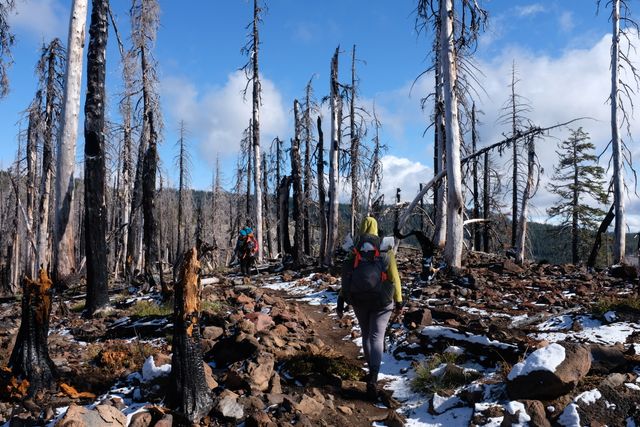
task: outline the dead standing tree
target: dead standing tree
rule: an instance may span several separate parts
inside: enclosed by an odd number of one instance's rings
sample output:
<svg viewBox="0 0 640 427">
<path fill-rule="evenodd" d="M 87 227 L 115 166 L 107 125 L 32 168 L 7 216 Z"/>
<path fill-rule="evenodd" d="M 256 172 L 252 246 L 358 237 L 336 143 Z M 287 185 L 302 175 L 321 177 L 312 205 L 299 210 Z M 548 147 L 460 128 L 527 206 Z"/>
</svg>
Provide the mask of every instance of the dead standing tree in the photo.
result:
<svg viewBox="0 0 640 427">
<path fill-rule="evenodd" d="M 74 177 L 76 144 L 80 103 L 83 62 L 83 53 L 87 12 L 87 0 L 73 0 L 70 19 L 67 52 L 66 70 L 64 84 L 64 99 L 58 138 L 55 205 L 54 252 L 54 281 L 59 282 L 63 281 L 76 270 L 75 261 L 75 241 L 73 216 L 71 210 L 73 203 L 75 182 Z"/>
<path fill-rule="evenodd" d="M 187 142 L 185 138 L 187 131 L 183 120 L 181 120 L 179 130 L 179 139 L 176 145 L 178 146 L 179 152 L 175 159 L 176 165 L 179 171 L 178 196 L 177 250 L 176 255 L 176 260 L 183 252 L 185 236 L 187 233 L 185 230 L 185 206 L 187 203 L 187 193 L 190 181 L 191 158 L 188 151 Z"/>
<path fill-rule="evenodd" d="M 307 256 L 311 255 L 311 244 L 310 207 L 312 203 L 311 193 L 313 184 L 312 181 L 311 156 L 313 137 L 313 121 L 312 116 L 317 113 L 318 107 L 313 97 L 312 81 L 313 76 L 307 84 L 305 90 L 305 101 L 302 120 L 304 131 L 304 143 L 305 147 L 304 158 L 304 197 L 303 201 L 304 219 L 304 251 Z"/>
<path fill-rule="evenodd" d="M 295 222 L 294 233 L 293 262 L 297 268 L 302 264 L 304 251 L 303 242 L 304 221 L 303 202 L 302 169 L 300 154 L 300 135 L 301 131 L 300 112 L 300 106 L 298 101 L 294 99 L 294 109 L 295 135 L 291 142 L 291 175 L 293 187 L 293 217 Z"/>
<path fill-rule="evenodd" d="M 612 177 L 613 185 L 613 201 L 615 220 L 613 249 L 614 263 L 621 263 L 625 261 L 626 232 L 624 194 L 626 189 L 624 179 L 625 163 L 631 168 L 635 177 L 635 172 L 632 167 L 632 154 L 628 147 L 622 139 L 619 131 L 621 126 L 626 126 L 627 134 L 630 135 L 630 118 L 629 113 L 633 111 L 633 97 L 640 87 L 640 72 L 630 58 L 630 54 L 635 48 L 629 37 L 633 34 L 639 35 L 640 27 L 631 17 L 628 0 L 609 0 L 606 4 L 611 6 L 612 37 L 611 56 L 611 91 L 608 99 L 611 105 L 611 138 L 613 173 Z M 629 75 L 635 84 L 634 88 L 620 77 L 623 70 Z M 597 0 L 597 6 L 600 7 L 600 0 Z M 629 105 L 624 105 L 626 100 Z M 627 111 L 630 105 L 631 111 Z"/>
<path fill-rule="evenodd" d="M 527 222 L 529 201 L 535 194 L 538 188 L 540 167 L 537 158 L 535 150 L 535 136 L 531 135 L 526 139 L 527 154 L 527 180 L 523 192 L 521 201 L 520 216 L 518 223 L 517 236 L 515 249 L 516 255 L 516 263 L 522 265 L 525 260 L 525 255 L 527 232 Z"/>
<path fill-rule="evenodd" d="M 84 190 L 85 208 L 85 230 L 87 274 L 86 313 L 90 316 L 108 303 L 108 278 L 106 232 L 107 212 L 105 204 L 106 176 L 105 163 L 105 79 L 106 65 L 105 61 L 108 31 L 107 17 L 109 6 L 108 0 L 92 0 L 92 6 L 90 30 L 90 39 L 87 58 L 87 90 L 85 104 L 85 126 L 84 130 L 85 142 L 85 186 Z"/>
<path fill-rule="evenodd" d="M 197 423 L 208 414 L 213 405 L 213 401 L 210 390 L 205 379 L 204 366 L 200 341 L 200 301 L 201 297 L 200 266 L 196 248 L 192 248 L 184 254 L 178 283 L 175 289 L 174 312 L 174 329 L 172 345 L 173 352 L 172 361 L 170 405 L 178 410 L 191 423 Z"/>
<path fill-rule="evenodd" d="M 51 43 L 43 48 L 41 57 L 37 67 L 37 72 L 40 78 L 41 91 L 45 93 L 44 118 L 45 122 L 43 140 L 39 214 L 38 230 L 37 235 L 36 270 L 41 266 L 49 264 L 50 258 L 49 245 L 50 237 L 49 214 L 50 210 L 51 184 L 53 173 L 53 141 L 61 110 L 60 100 L 61 100 L 64 63 L 64 51 L 59 40 L 55 38 Z"/>
<path fill-rule="evenodd" d="M 338 238 L 339 216 L 339 202 L 338 198 L 339 178 L 339 153 L 340 149 L 339 144 L 341 130 L 341 120 L 340 115 L 342 100 L 339 89 L 338 74 L 338 65 L 339 47 L 337 47 L 331 61 L 330 76 L 330 99 L 331 121 L 331 144 L 329 152 L 329 206 L 326 250 L 323 263 L 328 266 L 333 265 L 333 253 L 337 244 Z"/>
<path fill-rule="evenodd" d="M 317 168 L 318 202 L 320 228 L 319 251 L 318 264 L 322 265 L 325 261 L 327 251 L 328 231 L 326 208 L 326 196 L 324 170 L 324 142 L 321 118 L 319 115 L 317 118 L 318 142 L 316 151 L 317 157 L 316 164 Z"/>
<path fill-rule="evenodd" d="M 256 238 L 258 243 L 258 251 L 257 258 L 260 263 L 263 258 L 263 229 L 262 206 L 262 187 L 260 182 L 261 178 L 260 133 L 260 120 L 259 116 L 261 101 L 261 86 L 259 72 L 259 25 L 262 21 L 263 8 L 259 4 L 259 0 L 253 0 L 253 18 L 252 23 L 247 27 L 251 27 L 252 31 L 247 43 L 242 49 L 242 53 L 249 56 L 249 61 L 241 68 L 244 70 L 247 80 L 247 85 L 244 90 L 245 96 L 250 82 L 252 86 L 252 140 L 253 154 L 252 158 L 253 166 L 253 179 L 255 195 L 254 201 Z"/>
<path fill-rule="evenodd" d="M 12 64 L 11 49 L 14 43 L 15 38 L 9 27 L 9 15 L 15 6 L 15 0 L 3 0 L 0 4 L 0 98 L 4 98 L 8 94 L 9 90 L 8 67 Z"/>
</svg>

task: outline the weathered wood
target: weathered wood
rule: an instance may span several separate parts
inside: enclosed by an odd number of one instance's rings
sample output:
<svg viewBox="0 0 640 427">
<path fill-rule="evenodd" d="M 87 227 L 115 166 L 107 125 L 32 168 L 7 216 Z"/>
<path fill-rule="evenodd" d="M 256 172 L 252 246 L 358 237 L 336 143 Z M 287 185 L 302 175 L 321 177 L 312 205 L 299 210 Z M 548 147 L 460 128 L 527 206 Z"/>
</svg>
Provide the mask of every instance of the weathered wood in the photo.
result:
<svg viewBox="0 0 640 427">
<path fill-rule="evenodd" d="M 106 232 L 107 212 L 105 204 L 106 176 L 105 161 L 105 85 L 106 55 L 109 0 L 92 0 L 92 7 L 87 64 L 87 91 L 85 105 L 85 126 L 84 130 L 85 142 L 84 152 L 85 156 L 85 187 L 84 191 L 85 207 L 85 236 L 86 248 L 87 282 L 86 313 L 90 315 L 108 303 L 108 277 Z"/>
<path fill-rule="evenodd" d="M 70 18 L 67 53 L 67 66 L 65 76 L 65 86 L 64 99 L 58 138 L 55 202 L 54 263 L 54 279 L 58 282 L 63 281 L 70 275 L 75 272 L 75 248 L 74 217 L 71 213 L 74 196 L 74 182 L 75 156 L 80 103 L 83 60 L 83 53 L 87 12 L 87 0 L 74 0 L 72 4 L 72 10 Z"/>
<path fill-rule="evenodd" d="M 174 321 L 174 331 L 172 345 L 172 361 L 170 405 L 186 417 L 189 422 L 197 423 L 208 414 L 213 405 L 211 392 L 206 383 L 200 341 L 200 327 L 199 323 L 201 288 L 199 273 L 200 269 L 196 248 L 192 248 L 184 254 L 184 259 L 181 269 L 180 278 L 175 290 Z"/>
<path fill-rule="evenodd" d="M 29 382 L 29 395 L 34 396 L 39 390 L 50 389 L 53 385 L 55 374 L 55 366 L 48 353 L 48 340 L 49 322 L 52 305 L 52 282 L 45 269 L 40 269 L 38 281 L 34 281 L 26 276 L 23 281 L 22 312 L 21 323 L 13 350 L 8 365 L 14 375 L 24 378 Z"/>
<path fill-rule="evenodd" d="M 330 99 L 331 121 L 331 144 L 329 152 L 329 207 L 326 250 L 323 262 L 326 265 L 333 265 L 333 253 L 338 240 L 339 208 L 338 192 L 339 184 L 339 140 L 341 132 L 340 113 L 342 99 L 339 92 L 338 71 L 338 67 L 339 47 L 337 47 L 331 61 L 330 78 Z"/>
<path fill-rule="evenodd" d="M 318 202 L 320 229 L 319 252 L 319 264 L 322 265 L 326 254 L 327 246 L 327 235 L 328 229 L 327 225 L 326 202 L 326 198 L 324 172 L 324 152 L 323 135 L 321 117 L 317 116 L 317 123 L 318 134 L 317 157 Z"/>
<path fill-rule="evenodd" d="M 603 232 L 604 234 L 615 217 L 615 204 L 613 204 L 603 220 L 597 232 L 592 250 L 586 265 L 592 269 L 595 265 L 598 253 L 601 246 L 601 239 Z"/>
</svg>

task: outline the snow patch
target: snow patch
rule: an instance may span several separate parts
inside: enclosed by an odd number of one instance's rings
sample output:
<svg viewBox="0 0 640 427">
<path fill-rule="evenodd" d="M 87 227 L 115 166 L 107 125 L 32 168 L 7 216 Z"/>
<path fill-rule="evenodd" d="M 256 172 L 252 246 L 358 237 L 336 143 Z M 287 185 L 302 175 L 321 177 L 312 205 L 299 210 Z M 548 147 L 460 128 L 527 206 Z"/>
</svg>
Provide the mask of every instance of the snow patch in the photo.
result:
<svg viewBox="0 0 640 427">
<path fill-rule="evenodd" d="M 615 312 L 613 311 L 609 311 L 605 313 L 604 313 L 603 317 L 604 317 L 606 321 L 610 322 L 614 322 L 617 318 L 617 316 Z"/>
<path fill-rule="evenodd" d="M 517 346 L 490 339 L 486 336 L 460 332 L 453 328 L 440 326 L 426 326 L 421 333 L 424 336 L 430 338 L 445 338 L 460 341 L 464 341 L 476 344 L 501 348 L 514 348 Z"/>
<path fill-rule="evenodd" d="M 461 399 L 454 395 L 450 397 L 441 396 L 436 393 L 434 393 L 432 400 L 432 404 L 434 412 L 438 414 L 442 414 L 448 410 L 457 406 L 462 403 Z"/>
<path fill-rule="evenodd" d="M 518 418 L 517 423 L 513 424 L 512 423 L 512 427 L 522 427 L 526 426 L 529 421 L 531 421 L 531 417 L 527 413 L 524 406 L 521 402 L 515 401 L 509 401 L 504 407 L 507 412 L 512 415 L 516 415 L 517 413 Z"/>
<path fill-rule="evenodd" d="M 534 371 L 546 371 L 555 372 L 555 370 L 565 359 L 565 349 L 560 345 L 555 343 L 546 347 L 536 350 L 523 361 L 516 364 L 508 375 L 508 380 L 513 380 L 519 376 L 524 376 Z"/>
<path fill-rule="evenodd" d="M 640 386 L 637 385 L 633 383 L 625 383 L 625 386 L 630 389 L 633 390 L 640 391 Z"/>
<path fill-rule="evenodd" d="M 142 374 L 143 382 L 148 382 L 152 381 L 157 378 L 169 375 L 171 372 L 171 364 L 165 364 L 160 366 L 156 366 L 153 357 L 149 356 L 145 361 L 142 370 Z"/>
<path fill-rule="evenodd" d="M 571 427 L 580 426 L 580 419 L 579 415 L 577 411 L 578 406 L 574 403 L 570 403 L 565 409 L 558 419 L 558 423 L 563 426 L 567 427 Z"/>
<path fill-rule="evenodd" d="M 578 404 L 579 403 L 585 403 L 586 405 L 590 405 L 594 403 L 602 397 L 600 391 L 596 389 L 584 392 L 575 397 L 574 402 Z"/>
</svg>

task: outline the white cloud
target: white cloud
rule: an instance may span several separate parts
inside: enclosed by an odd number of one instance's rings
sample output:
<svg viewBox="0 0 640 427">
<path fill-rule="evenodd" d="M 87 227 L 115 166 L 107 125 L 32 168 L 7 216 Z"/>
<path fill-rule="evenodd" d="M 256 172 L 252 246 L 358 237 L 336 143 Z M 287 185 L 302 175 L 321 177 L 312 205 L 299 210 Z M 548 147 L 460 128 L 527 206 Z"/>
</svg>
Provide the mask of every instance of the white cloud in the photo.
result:
<svg viewBox="0 0 640 427">
<path fill-rule="evenodd" d="M 56 0 L 18 0 L 16 3 L 16 8 L 13 14 L 9 17 L 10 25 L 18 30 L 24 30 L 34 39 L 39 42 L 44 40 L 46 42 L 56 37 L 63 39 L 66 44 L 65 36 L 67 29 L 69 14 L 69 10 L 67 6 L 63 6 Z"/>
<path fill-rule="evenodd" d="M 419 189 L 419 184 L 428 182 L 433 176 L 433 172 L 432 168 L 410 159 L 390 155 L 386 155 L 381 158 L 383 169 L 383 180 L 380 193 L 384 194 L 386 203 L 391 203 L 395 202 L 396 189 L 401 187 L 401 199 L 410 201 L 413 200 Z"/>
<path fill-rule="evenodd" d="M 248 126 L 251 115 L 251 101 L 250 90 L 245 101 L 241 93 L 245 87 L 246 81 L 243 71 L 230 73 L 224 86 L 211 88 L 201 93 L 192 82 L 184 78 L 176 77 L 165 78 L 161 83 L 163 102 L 174 122 L 184 120 L 189 131 L 198 144 L 199 152 L 210 164 L 214 163 L 217 154 L 233 154 L 238 151 L 243 130 Z M 261 141 L 264 147 L 277 135 L 284 138 L 287 128 L 287 109 L 283 106 L 282 96 L 272 81 L 262 77 L 262 106 L 260 111 Z"/>
<path fill-rule="evenodd" d="M 559 24 L 562 31 L 566 32 L 570 32 L 575 26 L 575 24 L 573 18 L 573 13 L 570 11 L 565 11 L 560 14 L 559 18 Z"/>
<path fill-rule="evenodd" d="M 521 17 L 532 16 L 542 13 L 546 10 L 544 5 L 540 3 L 534 3 L 532 4 L 523 6 L 519 6 L 515 8 L 516 14 Z"/>
</svg>

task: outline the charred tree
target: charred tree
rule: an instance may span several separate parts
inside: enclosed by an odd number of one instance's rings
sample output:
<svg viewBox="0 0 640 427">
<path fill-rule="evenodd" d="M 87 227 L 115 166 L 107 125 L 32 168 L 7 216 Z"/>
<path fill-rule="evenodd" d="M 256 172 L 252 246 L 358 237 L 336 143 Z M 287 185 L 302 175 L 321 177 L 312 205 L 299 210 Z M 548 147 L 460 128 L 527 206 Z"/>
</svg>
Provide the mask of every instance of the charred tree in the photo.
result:
<svg viewBox="0 0 640 427">
<path fill-rule="evenodd" d="M 605 216 L 597 231 L 594 243 L 589 257 L 587 262 L 587 266 L 591 268 L 595 266 L 597 258 L 601 245 L 602 241 L 601 237 L 607 230 L 610 225 L 613 221 L 615 217 L 615 204 L 612 204 L 611 208 Z"/>
<path fill-rule="evenodd" d="M 438 174 L 446 169 L 446 162 L 445 149 L 446 143 L 444 109 L 444 99 L 443 72 L 441 55 L 439 47 L 441 42 L 440 35 L 441 27 L 437 24 L 436 33 L 436 40 L 434 44 L 434 48 L 436 52 L 435 58 L 435 86 L 434 127 L 434 175 Z M 447 213 L 447 182 L 445 177 L 441 182 L 437 183 L 434 192 L 434 241 L 439 248 L 443 249 L 446 241 Z"/>
<path fill-rule="evenodd" d="M 276 193 L 276 233 L 277 249 L 278 253 L 282 253 L 283 249 L 283 237 L 281 231 L 280 225 L 282 213 L 280 210 L 280 206 L 278 194 L 279 194 L 279 188 L 281 180 L 281 146 L 282 142 L 277 136 L 273 141 L 275 144 L 275 151 L 276 165 L 275 163 L 276 175 L 275 187 Z"/>
<path fill-rule="evenodd" d="M 108 303 L 108 279 L 106 235 L 107 213 L 105 203 L 106 184 L 105 179 L 106 172 L 105 165 L 105 64 L 108 30 L 107 18 L 109 7 L 108 0 L 92 0 L 92 6 L 90 30 L 90 39 L 87 58 L 87 90 L 85 104 L 85 126 L 84 130 L 85 144 L 84 150 L 85 158 L 84 198 L 85 202 L 85 233 L 87 276 L 86 313 L 90 316 Z"/>
<path fill-rule="evenodd" d="M 188 150 L 187 143 L 185 138 L 186 132 L 184 121 L 180 121 L 179 138 L 177 144 L 179 152 L 175 160 L 179 171 L 178 194 L 178 203 L 177 246 L 176 259 L 184 252 L 185 242 L 185 206 L 187 203 L 187 195 L 190 179 L 191 159 Z"/>
<path fill-rule="evenodd" d="M 50 213 L 51 184 L 53 172 L 53 139 L 60 112 L 60 97 L 62 74 L 60 70 L 62 65 L 63 51 L 59 39 L 54 39 L 49 45 L 43 48 L 43 53 L 37 68 L 43 82 L 46 94 L 45 99 L 44 114 L 45 120 L 42 155 L 42 164 L 40 188 L 40 194 L 39 217 L 37 239 L 36 268 L 49 264 L 50 258 L 49 244 L 50 238 L 50 228 L 49 221 Z"/>
<path fill-rule="evenodd" d="M 525 260 L 525 255 L 527 232 L 527 221 L 529 201 L 533 196 L 536 190 L 537 186 L 535 182 L 536 161 L 535 142 L 535 137 L 529 136 L 527 143 L 527 180 L 523 191 L 521 204 L 519 224 L 517 233 L 516 248 L 516 263 L 522 265 Z"/>
<path fill-rule="evenodd" d="M 73 0 L 70 20 L 67 51 L 66 70 L 64 84 L 64 99 L 58 138 L 55 204 L 54 261 L 53 277 L 57 283 L 61 283 L 76 270 L 75 263 L 75 241 L 73 217 L 71 213 L 74 196 L 74 179 L 75 157 L 80 103 L 84 45 L 87 10 L 87 0 Z"/>
<path fill-rule="evenodd" d="M 191 423 L 197 423 L 209 413 L 213 406 L 213 398 L 205 379 L 204 366 L 200 341 L 200 302 L 201 298 L 200 265 L 196 248 L 192 248 L 184 254 L 179 281 L 175 289 L 174 314 L 174 331 L 172 345 L 171 400 L 170 404 Z"/>
<path fill-rule="evenodd" d="M 479 190 L 478 167 L 479 159 L 477 157 L 473 159 L 472 167 L 473 183 L 473 219 L 480 219 L 480 199 Z M 472 128 L 471 132 L 472 142 L 472 152 L 475 153 L 477 149 L 477 135 L 476 126 L 477 124 L 475 102 L 472 107 Z M 474 224 L 472 229 L 473 241 L 473 246 L 474 250 L 479 251 L 481 246 L 481 233 L 479 224 Z"/>
<path fill-rule="evenodd" d="M 266 233 L 267 256 L 271 256 L 273 254 L 272 245 L 272 240 L 270 219 L 269 198 L 268 175 L 267 163 L 266 158 L 266 153 L 262 153 L 262 168 L 263 176 L 262 181 L 263 185 L 262 200 L 263 205 L 264 219 L 264 229 Z"/>
<path fill-rule="evenodd" d="M 331 144 L 329 152 L 329 206 L 327 234 L 327 240 L 325 252 L 325 256 L 323 261 L 325 265 L 333 265 L 333 253 L 338 240 L 339 212 L 338 187 L 339 187 L 339 141 L 341 130 L 340 108 L 342 99 L 339 91 L 338 72 L 338 65 L 339 47 L 337 47 L 331 61 L 330 80 L 330 100 L 331 122 Z"/>
<path fill-rule="evenodd" d="M 304 223 L 302 173 L 302 168 L 300 156 L 300 136 L 301 130 L 299 101 L 294 100 L 294 109 L 295 135 L 291 142 L 291 175 L 293 187 L 293 218 L 295 222 L 293 255 L 294 265 L 297 268 L 302 264 L 304 251 L 303 242 Z"/>
<path fill-rule="evenodd" d="M 321 118 L 319 115 L 317 118 L 318 139 L 317 150 L 317 166 L 318 204 L 320 227 L 319 252 L 319 265 L 323 264 L 325 259 L 327 248 L 327 238 L 328 228 L 327 224 L 326 203 L 325 181 L 324 174 L 324 152 L 323 135 Z"/>
<path fill-rule="evenodd" d="M 290 240 L 289 227 L 289 196 L 292 179 L 290 176 L 284 176 L 278 186 L 278 201 L 280 208 L 280 220 L 279 225 L 283 248 L 283 252 L 286 254 L 293 254 L 293 248 Z"/>
<path fill-rule="evenodd" d="M 349 107 L 350 141 L 350 168 L 351 190 L 351 213 L 350 224 L 351 236 L 355 237 L 356 233 L 357 221 L 358 199 L 359 195 L 358 190 L 359 151 L 360 146 L 359 135 L 359 131 L 356 127 L 355 99 L 356 97 L 356 74 L 355 70 L 356 52 L 356 45 L 353 45 L 352 52 L 351 79 Z"/>
<path fill-rule="evenodd" d="M 36 202 L 37 152 L 37 145 L 41 128 L 41 121 L 42 117 L 40 108 L 42 92 L 38 91 L 34 100 L 30 106 L 28 112 L 28 124 L 27 133 L 26 156 L 27 171 L 26 180 L 26 224 L 28 233 L 32 234 L 35 226 L 34 219 L 34 214 Z M 36 272 L 35 265 L 36 250 L 32 247 L 28 245 L 26 257 L 26 269 L 28 277 L 35 277 Z M 30 235 L 30 239 L 34 239 L 34 236 Z"/>
<path fill-rule="evenodd" d="M 485 151 L 483 162 L 483 217 L 484 221 L 483 230 L 483 248 L 484 252 L 489 252 L 490 245 L 489 226 L 490 214 L 489 210 L 490 200 L 490 186 L 489 163 L 489 153 Z"/>
<path fill-rule="evenodd" d="M 9 24 L 9 15 L 15 7 L 15 0 L 7 0 L 0 2 L 0 98 L 4 98 L 9 92 L 8 68 L 13 64 L 11 53 L 11 49 L 14 43 L 15 39 L 14 35 L 11 31 Z"/>
<path fill-rule="evenodd" d="M 49 322 L 52 305 L 52 283 L 45 269 L 40 269 L 38 281 L 34 281 L 25 276 L 23 283 L 22 308 L 21 323 L 13 350 L 10 357 L 8 365 L 14 375 L 27 379 L 29 383 L 29 395 L 33 396 L 39 391 L 52 388 L 54 384 L 55 366 L 49 356 L 48 345 Z"/>
<path fill-rule="evenodd" d="M 311 245 L 310 206 L 312 202 L 311 195 L 312 181 L 311 158 L 311 147 L 313 140 L 313 126 L 312 115 L 318 108 L 313 100 L 312 93 L 312 79 L 310 79 L 305 90 L 305 107 L 303 116 L 304 130 L 304 142 L 305 146 L 304 151 L 304 196 L 303 200 L 304 220 L 304 251 L 307 256 L 311 255 Z"/>
<path fill-rule="evenodd" d="M 379 191 L 382 178 L 382 166 L 380 160 L 380 152 L 381 148 L 379 138 L 379 130 L 381 125 L 377 117 L 375 105 L 373 107 L 373 125 L 375 132 L 373 139 L 374 148 L 368 186 L 366 206 L 366 212 L 367 216 L 372 216 L 372 205 L 375 197 Z"/>
</svg>

